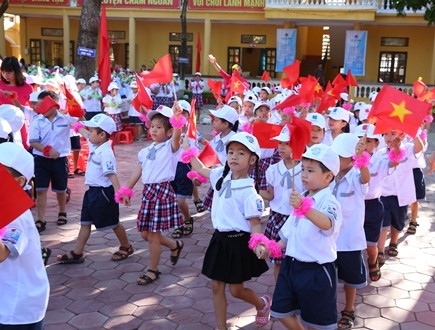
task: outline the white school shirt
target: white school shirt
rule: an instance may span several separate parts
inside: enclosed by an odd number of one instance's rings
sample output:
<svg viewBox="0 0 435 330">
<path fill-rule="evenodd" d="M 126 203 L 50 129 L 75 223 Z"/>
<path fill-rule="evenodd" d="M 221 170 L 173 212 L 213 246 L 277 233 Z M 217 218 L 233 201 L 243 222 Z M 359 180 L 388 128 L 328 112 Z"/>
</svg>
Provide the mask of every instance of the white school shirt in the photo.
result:
<svg viewBox="0 0 435 330">
<path fill-rule="evenodd" d="M 110 94 L 105 95 L 102 101 L 102 102 L 110 105 L 112 102 L 116 103 L 117 107 L 113 107 L 109 106 L 110 107 L 104 107 L 104 112 L 105 112 L 112 115 L 121 113 L 121 110 L 122 100 L 119 94 L 119 93 L 115 95 L 117 96 L 112 97 Z"/>
<path fill-rule="evenodd" d="M 101 112 L 101 108 L 102 92 L 100 88 L 96 88 L 94 89 L 90 87 L 86 88 L 82 91 L 82 93 L 83 101 L 86 112 Z"/>
<path fill-rule="evenodd" d="M 249 219 L 256 218 L 260 218 L 264 210 L 264 202 L 260 195 L 256 192 L 254 180 L 250 178 L 231 180 L 231 170 L 224 179 L 220 191 L 216 191 L 216 184 L 223 174 L 224 166 L 219 167 L 211 170 L 210 175 L 210 183 L 214 190 L 212 205 L 211 216 L 213 227 L 221 232 L 234 231 L 238 231 L 251 232 L 251 228 Z"/>
<path fill-rule="evenodd" d="M 40 237 L 34 223 L 34 219 L 29 209 L 16 219 L 7 225 L 7 231 L 2 241 L 10 251 L 10 255 L 2 262 L 0 262 L 0 279 L 1 287 L 0 304 L 1 308 L 0 319 L 0 324 L 29 324 L 39 322 L 44 318 L 48 303 L 50 287 L 46 271 L 41 256 L 41 250 Z"/>
<path fill-rule="evenodd" d="M 331 130 L 327 130 L 324 135 L 323 139 L 322 139 L 321 143 L 325 144 L 329 146 L 331 146 L 333 142 L 332 132 Z"/>
<path fill-rule="evenodd" d="M 283 159 L 277 163 L 270 165 L 266 171 L 266 176 L 267 184 L 273 187 L 274 191 L 274 197 L 269 204 L 271 209 L 274 211 L 284 215 L 290 215 L 293 209 L 289 202 L 292 189 L 292 173 L 295 173 L 294 180 L 295 190 L 300 193 L 304 190 L 301 179 L 301 164 L 299 163 L 292 169 L 287 169 Z"/>
<path fill-rule="evenodd" d="M 71 123 L 77 122 L 79 118 L 72 117 L 66 114 L 62 114 L 57 111 L 53 121 L 50 121 L 41 114 L 36 116 L 30 126 L 29 135 L 29 143 L 38 142 L 45 146 L 50 145 L 52 148 L 60 153 L 60 157 L 64 157 L 68 156 L 71 150 L 70 135 L 70 131 Z M 41 151 L 34 149 L 32 154 L 45 157 Z"/>
<path fill-rule="evenodd" d="M 366 249 L 366 239 L 364 230 L 365 208 L 365 196 L 368 190 L 368 183 L 364 184 L 360 182 L 361 176 L 360 172 L 356 168 L 352 167 L 341 180 L 337 184 L 334 179 L 330 186 L 332 193 L 341 204 L 342 218 L 342 223 L 336 244 L 337 244 L 337 251 L 356 251 Z"/>
<path fill-rule="evenodd" d="M 172 138 L 171 138 L 164 142 L 156 144 L 154 142 L 149 146 L 141 150 L 137 156 L 142 168 L 142 183 L 145 184 L 159 183 L 173 181 L 175 177 L 176 169 L 180 154 L 182 150 L 181 148 L 173 153 L 172 148 Z M 154 160 L 148 159 L 147 156 L 149 152 L 154 146 L 156 150 Z"/>
<path fill-rule="evenodd" d="M 129 103 L 129 105 L 128 116 L 133 117 L 139 117 L 140 113 L 135 109 L 132 103 Z M 132 91 L 131 90 L 127 97 L 127 101 L 131 101 L 130 102 L 137 96 L 138 92 L 135 93 Z"/>
<path fill-rule="evenodd" d="M 235 131 L 230 131 L 226 136 L 222 138 L 220 133 L 213 138 L 210 142 L 211 147 L 215 150 L 221 163 L 221 164 L 225 164 L 227 160 L 227 155 L 225 143 L 230 139 L 230 137 L 237 133 L 233 132 Z M 218 152 L 216 148 L 220 140 L 223 144 L 223 150 Z"/>
<path fill-rule="evenodd" d="M 110 141 L 107 141 L 100 146 L 96 146 L 90 143 L 88 139 L 88 144 L 90 149 L 89 154 L 87 166 L 85 174 L 85 185 L 89 186 L 98 187 L 108 187 L 112 185 L 112 183 L 108 177 L 109 174 L 116 174 L 116 165 L 117 165 L 115 156 L 111 147 Z"/>
<path fill-rule="evenodd" d="M 401 144 L 401 148 L 405 149 L 406 153 L 405 157 L 400 164 L 393 169 L 389 170 L 393 172 L 384 179 L 382 187 L 382 196 L 386 197 L 389 196 L 397 196 L 398 200 L 399 206 L 406 206 L 416 201 L 416 197 L 415 186 L 413 176 L 411 157 L 412 158 L 416 157 L 414 153 L 414 144 L 410 143 Z M 388 153 L 387 149 L 383 149 L 379 151 L 379 155 L 387 155 Z"/>
<path fill-rule="evenodd" d="M 327 230 L 322 230 L 305 217 L 299 218 L 292 214 L 283 225 L 279 232 L 280 239 L 286 243 L 286 248 L 285 255 L 292 257 L 302 262 L 315 262 L 319 264 L 334 262 L 337 257 L 337 253 L 336 242 L 342 221 L 341 208 L 340 204 L 332 194 L 330 188 L 326 187 L 310 197 L 314 200 L 313 208 L 325 214 L 331 221 L 332 227 Z"/>
<path fill-rule="evenodd" d="M 189 89 L 191 89 L 193 94 L 201 94 L 203 93 L 204 83 L 203 81 L 191 81 L 189 85 Z"/>
<path fill-rule="evenodd" d="M 384 156 L 380 155 L 376 153 L 371 156 L 370 163 L 368 167 L 369 173 L 370 171 L 370 176 L 369 189 L 365 197 L 365 200 L 377 199 L 381 196 L 382 192 L 382 188 L 383 182 L 385 178 L 389 173 L 389 171 L 394 171 L 394 168 L 390 169 L 390 161 Z"/>
</svg>

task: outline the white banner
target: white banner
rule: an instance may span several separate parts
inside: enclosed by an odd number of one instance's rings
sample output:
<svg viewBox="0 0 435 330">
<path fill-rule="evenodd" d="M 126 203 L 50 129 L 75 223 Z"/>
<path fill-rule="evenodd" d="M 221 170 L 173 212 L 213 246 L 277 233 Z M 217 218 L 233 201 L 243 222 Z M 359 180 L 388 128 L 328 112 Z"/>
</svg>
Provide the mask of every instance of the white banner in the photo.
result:
<svg viewBox="0 0 435 330">
<path fill-rule="evenodd" d="M 355 31 L 350 30 L 346 32 L 345 52 L 344 67 L 344 73 L 346 74 L 349 69 L 350 69 L 353 76 L 364 76 L 365 74 L 366 44 L 367 46 L 367 31 L 353 30 Z"/>
<path fill-rule="evenodd" d="M 297 29 L 277 29 L 277 37 L 276 68 L 276 72 L 283 72 L 283 68 L 294 63 L 295 59 L 296 51 L 296 45 Z"/>
</svg>

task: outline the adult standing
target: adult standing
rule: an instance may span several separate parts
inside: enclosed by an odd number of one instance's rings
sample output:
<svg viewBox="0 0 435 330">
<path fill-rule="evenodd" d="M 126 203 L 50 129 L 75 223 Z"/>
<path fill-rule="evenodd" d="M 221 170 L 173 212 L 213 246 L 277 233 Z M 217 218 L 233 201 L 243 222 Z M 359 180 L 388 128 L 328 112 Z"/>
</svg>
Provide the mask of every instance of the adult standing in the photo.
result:
<svg viewBox="0 0 435 330">
<path fill-rule="evenodd" d="M 0 104 L 11 104 L 22 108 L 22 106 L 28 105 L 29 97 L 33 90 L 31 86 L 26 83 L 26 79 L 21 69 L 20 64 L 17 58 L 13 56 L 5 57 L 1 63 L 0 100 Z M 23 146 L 27 149 L 29 149 L 28 138 L 28 128 L 29 124 L 27 121 L 21 129 L 21 134 Z"/>
</svg>

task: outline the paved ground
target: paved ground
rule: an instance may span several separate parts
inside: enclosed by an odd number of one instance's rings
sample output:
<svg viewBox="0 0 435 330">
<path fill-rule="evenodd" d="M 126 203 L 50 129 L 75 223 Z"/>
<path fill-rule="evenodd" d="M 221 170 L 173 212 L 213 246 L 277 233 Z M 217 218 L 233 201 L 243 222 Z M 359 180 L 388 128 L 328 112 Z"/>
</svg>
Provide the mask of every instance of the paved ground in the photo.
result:
<svg viewBox="0 0 435 330">
<path fill-rule="evenodd" d="M 193 203 L 190 208 L 196 221 L 193 236 L 184 239 L 185 246 L 178 264 L 174 267 L 170 265 L 168 249 L 163 252 L 160 269 L 162 274 L 159 280 L 147 286 L 138 286 L 135 281 L 148 264 L 148 247 L 135 228 L 135 220 L 140 204 L 141 184 L 135 187 L 136 194 L 131 207 L 121 207 L 121 218 L 136 251 L 130 258 L 121 262 L 110 261 L 111 254 L 117 250 L 117 240 L 112 232 L 99 232 L 93 231 L 85 251 L 85 263 L 77 265 L 61 265 L 56 263 L 56 255 L 72 250 L 79 227 L 78 222 L 80 213 L 82 197 L 85 190 L 83 178 L 76 177 L 69 182 L 73 192 L 68 208 L 69 224 L 59 227 L 55 223 L 57 211 L 53 200 L 49 203 L 47 215 L 47 230 L 41 234 L 42 243 L 53 250 L 47 269 L 51 286 L 50 300 L 46 316 L 46 330 L 93 329 L 147 330 L 156 329 L 213 329 L 215 324 L 209 280 L 200 274 L 203 256 L 213 230 L 208 212 L 195 215 Z M 427 202 L 422 203 L 417 234 L 413 236 L 405 234 L 401 235 L 399 248 L 400 252 L 398 258 L 388 258 L 382 270 L 382 279 L 357 292 L 355 329 L 397 330 L 409 330 L 435 329 L 435 191 L 435 175 L 427 176 L 428 190 Z M 231 329 L 254 329 L 254 307 L 233 298 L 228 294 L 228 323 Z M 115 149 L 118 162 L 118 171 L 121 184 L 125 184 L 136 162 L 137 153 L 146 143 L 136 143 L 128 145 L 117 145 Z M 262 294 L 273 295 L 274 281 L 271 269 L 257 280 L 248 282 L 247 286 Z M 210 137 L 211 125 L 199 125 L 199 129 L 206 137 Z M 284 329 L 278 321 L 271 321 L 264 329 Z M 342 309 L 344 300 L 343 291 L 340 287 L 338 311 Z M 435 134 L 431 133 L 432 149 L 435 144 Z M 206 184 L 200 190 L 202 196 L 208 188 Z"/>
</svg>

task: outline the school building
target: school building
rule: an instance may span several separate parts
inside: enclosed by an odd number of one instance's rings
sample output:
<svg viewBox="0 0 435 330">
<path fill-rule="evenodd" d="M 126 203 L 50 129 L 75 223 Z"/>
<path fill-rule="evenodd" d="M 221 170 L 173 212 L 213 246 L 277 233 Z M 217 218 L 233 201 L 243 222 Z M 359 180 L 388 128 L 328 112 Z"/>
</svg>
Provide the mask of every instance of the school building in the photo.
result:
<svg viewBox="0 0 435 330">
<path fill-rule="evenodd" d="M 435 84 L 435 30 L 423 18 L 423 11 L 415 13 L 410 12 L 404 17 L 398 17 L 396 11 L 390 8 L 390 0 L 187 0 L 187 49 L 185 71 L 188 75 L 194 73 L 197 59 L 197 44 L 199 39 L 201 44 L 200 69 L 203 75 L 217 75 L 207 59 L 207 54 L 213 54 L 221 66 L 229 72 L 232 65 L 236 63 L 242 64 L 244 75 L 250 79 L 258 79 L 264 70 L 268 70 L 272 78 L 280 78 L 281 72 L 275 73 L 278 63 L 286 60 L 291 52 L 301 63 L 301 75 L 313 74 L 319 62 L 325 61 L 325 79 L 332 79 L 345 65 L 345 52 L 351 52 L 363 70 L 358 74 L 353 73 L 362 87 L 385 83 L 402 85 L 406 88 L 421 76 L 426 83 Z M 101 0 L 106 7 L 112 63 L 137 71 L 143 63 L 150 68 L 154 61 L 169 52 L 172 56 L 174 72 L 178 72 L 181 41 L 181 8 L 183 0 Z M 12 55 L 25 59 L 26 63 L 44 63 L 51 66 L 75 63 L 79 46 L 77 40 L 82 3 L 87 0 L 9 0 L 10 6 L 4 19 L 5 39 L 0 45 L 1 55 Z M 349 46 L 349 31 L 365 31 L 365 45 Z M 292 31 L 295 40 L 287 42 L 279 31 Z"/>
</svg>

